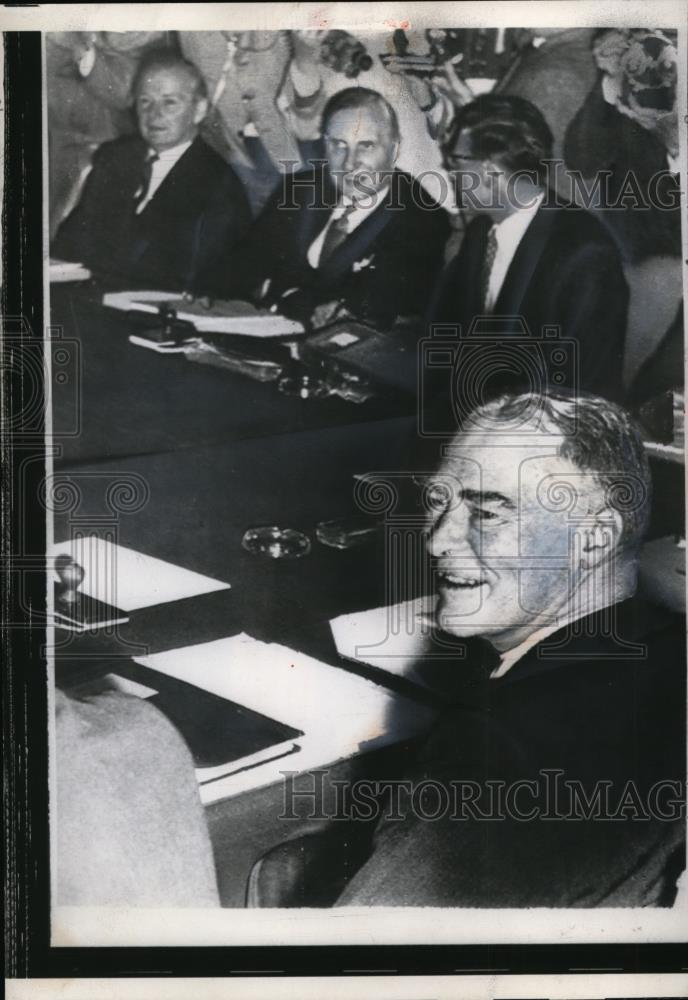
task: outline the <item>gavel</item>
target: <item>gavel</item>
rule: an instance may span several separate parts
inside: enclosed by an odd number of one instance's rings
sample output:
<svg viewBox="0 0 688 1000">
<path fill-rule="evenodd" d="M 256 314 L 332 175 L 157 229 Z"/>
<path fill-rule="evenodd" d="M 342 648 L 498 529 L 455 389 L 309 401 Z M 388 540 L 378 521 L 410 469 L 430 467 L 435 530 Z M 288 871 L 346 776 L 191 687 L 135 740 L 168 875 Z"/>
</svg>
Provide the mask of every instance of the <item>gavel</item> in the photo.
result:
<svg viewBox="0 0 688 1000">
<path fill-rule="evenodd" d="M 78 598 L 78 590 L 84 578 L 85 574 L 83 567 L 79 564 L 67 553 L 62 553 L 55 559 L 55 569 L 60 580 L 56 599 L 63 604 L 72 605 L 76 603 Z"/>
</svg>

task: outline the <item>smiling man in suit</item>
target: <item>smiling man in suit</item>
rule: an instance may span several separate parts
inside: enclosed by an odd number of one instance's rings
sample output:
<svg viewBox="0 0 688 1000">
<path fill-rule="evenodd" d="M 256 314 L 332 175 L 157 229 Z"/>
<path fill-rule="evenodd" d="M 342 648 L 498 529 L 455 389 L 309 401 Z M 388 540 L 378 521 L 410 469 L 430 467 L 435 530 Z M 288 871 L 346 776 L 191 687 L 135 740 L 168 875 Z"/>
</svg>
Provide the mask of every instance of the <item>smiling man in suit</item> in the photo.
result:
<svg viewBox="0 0 688 1000">
<path fill-rule="evenodd" d="M 618 398 L 629 294 L 618 250 L 610 235 L 590 212 L 560 202 L 548 185 L 547 161 L 551 159 L 552 134 L 542 114 L 533 104 L 517 96 L 484 95 L 459 111 L 444 145 L 445 164 L 454 178 L 459 204 L 474 213 L 457 256 L 449 263 L 437 285 L 429 312 L 429 322 L 460 325 L 464 335 L 479 317 L 520 317 L 526 324 L 531 338 L 541 338 L 544 327 L 557 327 L 563 340 L 574 341 L 578 364 L 571 367 L 568 386 L 598 392 L 609 398 Z M 496 364 L 491 386 L 495 393 L 515 385 L 507 364 L 502 371 Z M 511 329 L 505 318 L 505 334 Z"/>
<path fill-rule="evenodd" d="M 411 176 L 395 169 L 401 140 L 396 113 L 378 92 L 358 87 L 339 91 L 328 102 L 322 114 L 326 161 L 294 175 L 285 175 L 284 181 L 242 245 L 209 280 L 209 290 L 224 294 L 242 294 L 293 317 L 320 326 L 341 309 L 382 329 L 390 326 L 396 317 L 423 313 L 434 279 L 441 266 L 443 249 L 449 230 L 448 215 Z"/>
<path fill-rule="evenodd" d="M 243 187 L 230 166 L 197 135 L 208 106 L 203 80 L 193 64 L 168 51 L 155 51 L 142 61 L 132 86 L 140 135 L 104 143 L 96 152 L 77 206 L 59 228 L 51 253 L 58 258 L 80 261 L 111 283 L 130 287 L 145 286 L 163 290 L 179 291 L 194 288 L 196 276 L 219 251 L 243 236 L 250 222 L 250 213 Z"/>
</svg>

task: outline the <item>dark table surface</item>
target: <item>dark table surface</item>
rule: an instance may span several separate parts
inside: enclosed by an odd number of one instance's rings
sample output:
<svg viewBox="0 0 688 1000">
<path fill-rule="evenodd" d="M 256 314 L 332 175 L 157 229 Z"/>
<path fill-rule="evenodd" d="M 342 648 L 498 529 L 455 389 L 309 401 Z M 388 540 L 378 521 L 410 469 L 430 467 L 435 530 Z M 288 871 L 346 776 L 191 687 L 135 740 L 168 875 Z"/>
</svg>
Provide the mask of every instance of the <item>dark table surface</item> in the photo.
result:
<svg viewBox="0 0 688 1000">
<path fill-rule="evenodd" d="M 339 613 L 380 605 L 389 598 L 384 536 L 349 551 L 327 548 L 315 540 L 317 522 L 359 513 L 353 495 L 355 473 L 398 470 L 405 441 L 414 433 L 415 418 L 403 403 L 375 401 L 361 406 L 336 399 L 307 400 L 281 395 L 274 383 L 260 383 L 231 372 L 190 363 L 180 355 L 162 355 L 130 344 L 128 317 L 102 307 L 96 287 L 60 286 L 52 289 L 54 479 L 52 487 L 55 541 L 61 541 L 83 534 L 95 534 L 135 550 L 232 584 L 232 589 L 137 610 L 114 633 L 77 636 L 57 632 L 58 684 L 96 661 L 111 670 L 112 661 L 208 641 L 245 631 L 258 639 L 281 642 L 332 664 L 333 669 L 351 669 L 403 693 L 425 699 L 408 681 L 339 659 L 326 621 Z M 247 872 L 262 850 L 295 832 L 277 820 L 282 810 L 280 790 L 276 786 L 213 804 L 207 808 L 224 905 L 242 905 Z M 241 539 L 248 526 L 271 524 L 303 530 L 313 543 L 309 554 L 295 561 L 254 557 L 242 548 Z"/>
<path fill-rule="evenodd" d="M 102 306 L 103 289 L 89 283 L 56 285 L 51 287 L 51 321 L 53 332 L 53 432 L 59 465 L 131 455 L 146 455 L 247 438 L 299 432 L 315 428 L 363 424 L 411 411 L 407 400 L 385 398 L 354 405 L 336 397 L 304 400 L 279 393 L 276 383 L 261 383 L 230 371 L 188 361 L 182 354 L 163 354 L 129 343 L 129 335 L 136 330 L 127 314 Z M 56 363 L 55 352 L 63 348 Z"/>
</svg>

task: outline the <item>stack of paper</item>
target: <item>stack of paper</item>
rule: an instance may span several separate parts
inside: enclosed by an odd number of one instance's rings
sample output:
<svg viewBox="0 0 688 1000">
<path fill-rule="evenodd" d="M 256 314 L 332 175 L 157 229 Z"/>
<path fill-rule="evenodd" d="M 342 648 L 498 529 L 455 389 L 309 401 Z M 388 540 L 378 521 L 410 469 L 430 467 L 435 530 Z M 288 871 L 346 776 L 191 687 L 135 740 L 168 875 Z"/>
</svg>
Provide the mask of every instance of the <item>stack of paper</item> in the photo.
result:
<svg viewBox="0 0 688 1000">
<path fill-rule="evenodd" d="M 192 301 L 173 293 L 161 291 L 124 291 L 104 294 L 103 305 L 127 312 L 133 311 L 158 315 L 160 306 L 164 304 L 174 310 L 178 320 L 192 323 L 198 332 L 231 334 L 261 338 L 296 336 L 305 332 L 302 324 L 275 313 L 260 312 L 248 302 L 215 302 L 207 308 L 196 301 Z"/>
<path fill-rule="evenodd" d="M 392 605 L 337 617 L 329 623 L 338 653 L 343 657 L 365 663 L 416 682 L 424 686 L 429 685 L 416 671 L 417 662 L 431 649 L 433 613 L 436 601 L 435 594 Z"/>
<path fill-rule="evenodd" d="M 51 283 L 59 283 L 81 281 L 87 280 L 91 278 L 91 272 L 82 264 L 75 262 L 67 262 L 51 259 L 49 263 L 49 279 Z"/>
<path fill-rule="evenodd" d="M 302 731 L 305 735 L 298 739 L 299 751 L 288 757 L 201 787 L 201 798 L 208 802 L 283 779 L 282 770 L 299 772 L 329 764 L 359 752 L 401 740 L 427 728 L 434 717 L 434 711 L 366 679 L 280 645 L 263 643 L 242 633 L 237 636 L 137 658 L 137 663 L 200 687 L 219 696 Z"/>
<path fill-rule="evenodd" d="M 128 612 L 142 608 L 231 588 L 229 584 L 111 542 L 93 535 L 83 537 L 55 544 L 49 551 L 49 556 L 67 553 L 86 571 L 80 589 L 84 594 Z"/>
</svg>

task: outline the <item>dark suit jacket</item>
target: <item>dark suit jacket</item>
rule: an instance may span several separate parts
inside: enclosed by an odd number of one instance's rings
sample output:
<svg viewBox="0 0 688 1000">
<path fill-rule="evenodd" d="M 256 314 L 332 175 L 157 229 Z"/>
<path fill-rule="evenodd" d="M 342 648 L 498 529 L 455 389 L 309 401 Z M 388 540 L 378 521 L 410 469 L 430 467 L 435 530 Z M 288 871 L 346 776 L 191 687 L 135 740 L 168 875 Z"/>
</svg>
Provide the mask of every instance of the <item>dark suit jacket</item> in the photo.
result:
<svg viewBox="0 0 688 1000">
<path fill-rule="evenodd" d="M 633 599 L 616 606 L 615 635 L 603 624 L 604 611 L 556 633 L 531 649 L 500 679 L 489 680 L 487 665 L 476 659 L 476 642 L 468 660 L 450 665 L 455 673 L 453 703 L 438 722 L 405 778 L 414 790 L 427 780 L 449 789 L 449 807 L 443 817 L 428 819 L 440 801 L 432 787 L 409 808 L 410 796 L 401 797 L 403 820 L 381 817 L 372 853 L 339 900 L 341 905 L 490 906 L 601 906 L 671 905 L 677 878 L 685 863 L 685 814 L 680 815 L 685 771 L 685 620 Z M 514 788 L 517 781 L 536 781 L 537 793 L 525 787 L 490 807 L 490 780 Z M 480 797 L 474 795 L 472 808 L 489 819 L 456 807 L 452 781 L 460 784 L 459 801 L 470 799 L 472 782 Z M 587 818 L 584 799 L 570 790 L 574 781 L 593 807 Z M 659 782 L 676 782 L 657 791 L 655 800 L 650 790 Z M 595 819 L 595 791 L 600 790 L 600 815 Z"/>
<path fill-rule="evenodd" d="M 196 277 L 220 251 L 243 236 L 250 222 L 250 213 L 243 187 L 231 167 L 197 137 L 166 177 L 140 215 L 134 213 L 134 196 L 140 184 L 147 148 L 141 137 L 125 137 L 103 144 L 96 152 L 78 204 L 59 229 L 52 250 L 53 255 L 61 259 L 81 261 L 94 271 L 119 285 L 179 291 L 193 288 Z"/>
<path fill-rule="evenodd" d="M 608 232 L 590 213 L 575 207 L 548 207 L 543 203 L 524 235 L 509 267 L 492 316 L 522 317 L 535 344 L 542 336 L 544 326 L 560 327 L 562 341 L 572 341 L 576 351 L 567 350 L 568 359 L 560 364 L 553 355 L 555 349 L 547 345 L 536 357 L 543 359 L 552 384 L 597 392 L 609 398 L 619 397 L 629 294 L 617 248 Z M 457 256 L 447 266 L 436 287 L 428 314 L 429 322 L 459 325 L 465 337 L 475 319 L 481 317 L 480 280 L 490 219 L 484 215 L 471 221 Z M 498 371 L 485 390 L 498 392 L 507 387 L 531 388 L 527 377 Z M 508 323 L 504 332 L 518 328 Z"/>
<path fill-rule="evenodd" d="M 443 248 L 449 232 L 448 214 L 435 203 L 429 204 L 429 197 L 409 175 L 395 171 L 389 196 L 348 236 L 326 263 L 314 270 L 307 261 L 308 250 L 327 223 L 336 204 L 336 193 L 325 172 L 320 167 L 286 178 L 248 236 L 224 264 L 223 272 L 208 277 L 212 292 L 255 298 L 268 277 L 271 283 L 265 304 L 276 303 L 285 314 L 307 321 L 318 304 L 341 299 L 353 314 L 383 328 L 399 316 L 419 315 L 424 311 L 433 281 L 441 267 Z M 295 288 L 299 290 L 282 299 L 284 292 Z"/>
</svg>

